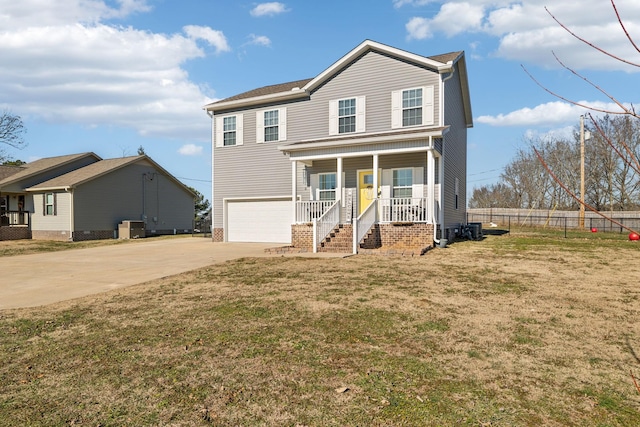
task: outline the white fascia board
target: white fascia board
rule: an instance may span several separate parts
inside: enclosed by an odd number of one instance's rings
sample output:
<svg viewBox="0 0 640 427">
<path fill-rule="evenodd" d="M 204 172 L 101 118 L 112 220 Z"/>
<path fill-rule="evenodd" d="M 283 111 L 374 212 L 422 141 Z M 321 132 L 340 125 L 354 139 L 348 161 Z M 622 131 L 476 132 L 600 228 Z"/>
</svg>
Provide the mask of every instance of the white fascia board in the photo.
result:
<svg viewBox="0 0 640 427">
<path fill-rule="evenodd" d="M 242 108 L 260 104 L 285 101 L 300 98 L 307 96 L 307 92 L 303 89 L 294 89 L 290 91 L 282 92 L 254 97 L 225 102 L 221 102 L 208 104 L 202 107 L 204 110 L 213 112 L 222 110 Z"/>
<path fill-rule="evenodd" d="M 291 161 L 296 161 L 305 163 L 312 162 L 316 160 L 322 160 L 335 159 L 339 157 L 342 158 L 363 157 L 377 155 L 384 155 L 401 154 L 432 151 L 435 149 L 427 145 L 422 147 L 415 147 L 384 150 L 373 150 L 360 152 L 333 154 L 325 154 L 305 156 L 295 157 L 290 158 Z"/>
</svg>

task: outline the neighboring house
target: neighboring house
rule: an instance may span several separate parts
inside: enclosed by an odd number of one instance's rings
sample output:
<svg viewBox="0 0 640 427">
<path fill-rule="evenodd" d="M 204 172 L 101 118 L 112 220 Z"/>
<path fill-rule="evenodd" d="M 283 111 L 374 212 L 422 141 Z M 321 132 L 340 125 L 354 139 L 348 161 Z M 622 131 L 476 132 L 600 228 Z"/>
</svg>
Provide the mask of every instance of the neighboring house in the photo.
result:
<svg viewBox="0 0 640 427">
<path fill-rule="evenodd" d="M 79 154 L 41 159 L 19 167 L 19 170 L 0 181 L 0 200 L 4 200 L 3 225 L 0 229 L 0 238 L 4 240 L 20 238 L 46 239 L 71 241 L 114 238 L 120 222 L 129 220 L 144 221 L 147 235 L 191 232 L 194 216 L 194 195 L 191 190 L 175 178 L 146 155 L 103 160 L 92 152 Z"/>
<path fill-rule="evenodd" d="M 213 121 L 213 233 L 215 241 L 283 242 L 301 250 L 426 249 L 442 238 L 451 239 L 466 221 L 466 179 L 467 129 L 473 127 L 464 52 L 425 57 L 367 40 L 314 78 L 260 88 L 209 104 L 204 107 Z"/>
</svg>

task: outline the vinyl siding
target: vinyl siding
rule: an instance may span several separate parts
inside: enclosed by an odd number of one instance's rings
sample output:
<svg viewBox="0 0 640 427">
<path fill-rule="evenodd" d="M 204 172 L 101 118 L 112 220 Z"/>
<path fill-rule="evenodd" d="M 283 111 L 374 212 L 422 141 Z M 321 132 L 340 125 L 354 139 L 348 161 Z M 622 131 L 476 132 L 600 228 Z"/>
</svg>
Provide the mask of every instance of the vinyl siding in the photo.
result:
<svg viewBox="0 0 640 427">
<path fill-rule="evenodd" d="M 329 137 L 329 108 L 331 100 L 364 97 L 366 114 L 363 135 L 391 131 L 392 91 L 434 85 L 434 105 L 439 105 L 439 76 L 437 72 L 375 52 L 369 51 L 351 63 L 314 91 L 309 98 L 293 102 L 219 113 L 214 116 L 213 171 L 213 195 L 214 228 L 223 228 L 223 202 L 224 198 L 269 197 L 285 196 L 291 194 L 291 159 L 277 148 L 280 143 L 258 143 L 256 136 L 256 112 L 283 107 L 287 107 L 287 143 Z M 243 115 L 243 145 L 224 147 L 217 146 L 215 125 L 219 122 L 218 117 L 239 114 Z M 335 148 L 324 153 L 339 154 L 349 152 L 370 150 L 373 145 L 354 148 Z M 350 162 L 371 162 L 371 158 L 344 160 L 344 170 L 350 170 Z M 397 147 L 404 144 L 425 146 L 427 141 L 388 144 Z M 308 200 L 308 190 L 298 184 L 298 194 Z M 434 110 L 434 125 L 439 124 L 438 109 Z M 298 179 L 302 182 L 303 165 L 299 164 Z M 351 178 L 347 175 L 347 186 L 356 187 L 354 183 L 349 184 Z M 378 144 L 377 149 L 384 147 Z"/>
<path fill-rule="evenodd" d="M 146 162 L 138 162 L 104 175 L 77 187 L 74 192 L 75 230 L 115 230 L 122 220 L 141 220 L 146 214 L 148 230 L 192 229 L 194 214 L 194 197 L 169 178 L 163 175 L 150 164 Z"/>
<path fill-rule="evenodd" d="M 33 194 L 34 210 L 31 219 L 32 230 L 39 231 L 69 231 L 70 225 L 70 194 L 66 192 L 54 192 L 55 196 L 56 210 L 56 215 L 43 215 L 43 203 L 44 193 Z"/>
<path fill-rule="evenodd" d="M 445 125 L 450 125 L 450 131 L 445 135 L 443 143 L 444 147 L 444 161 L 440 164 L 444 169 L 444 201 L 445 227 L 452 227 L 466 222 L 466 179 L 467 157 L 467 129 L 464 116 L 463 102 L 460 87 L 459 75 L 457 71 L 453 77 L 445 82 L 446 101 L 444 107 L 444 117 Z M 455 209 L 455 178 L 459 178 L 459 193 L 458 210 Z"/>
</svg>

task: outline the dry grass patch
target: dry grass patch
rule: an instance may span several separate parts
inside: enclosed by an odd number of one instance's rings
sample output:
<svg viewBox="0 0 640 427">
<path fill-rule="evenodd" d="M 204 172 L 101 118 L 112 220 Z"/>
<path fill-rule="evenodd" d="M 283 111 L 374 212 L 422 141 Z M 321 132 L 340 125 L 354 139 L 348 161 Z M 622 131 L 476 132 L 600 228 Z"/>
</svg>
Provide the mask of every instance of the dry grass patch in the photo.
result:
<svg viewBox="0 0 640 427">
<path fill-rule="evenodd" d="M 579 242 L 527 236 L 491 237 L 482 242 L 463 242 L 414 258 L 353 257 L 342 259 L 273 258 L 239 260 L 86 299 L 39 308 L 0 312 L 0 425 L 185 425 L 269 425 L 300 426 L 323 425 L 454 425 L 487 426 L 527 425 L 624 426 L 640 424 L 640 402 L 628 370 L 640 371 L 640 365 L 633 352 L 640 335 L 637 286 L 639 246 L 612 240 Z"/>
</svg>

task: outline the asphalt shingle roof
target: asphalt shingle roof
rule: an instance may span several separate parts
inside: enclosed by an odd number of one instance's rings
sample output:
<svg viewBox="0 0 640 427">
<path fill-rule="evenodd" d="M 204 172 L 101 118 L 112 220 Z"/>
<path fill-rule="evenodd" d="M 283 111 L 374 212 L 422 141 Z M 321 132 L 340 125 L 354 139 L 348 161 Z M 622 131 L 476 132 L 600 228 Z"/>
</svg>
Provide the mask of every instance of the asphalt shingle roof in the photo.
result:
<svg viewBox="0 0 640 427">
<path fill-rule="evenodd" d="M 84 153 L 68 155 L 39 159 L 21 166 L 20 165 L 21 170 L 6 177 L 0 180 L 0 186 L 18 181 L 46 171 L 53 168 L 87 156 L 94 156 L 98 161 L 101 158 L 93 153 L 87 152 L 89 153 Z"/>
</svg>

